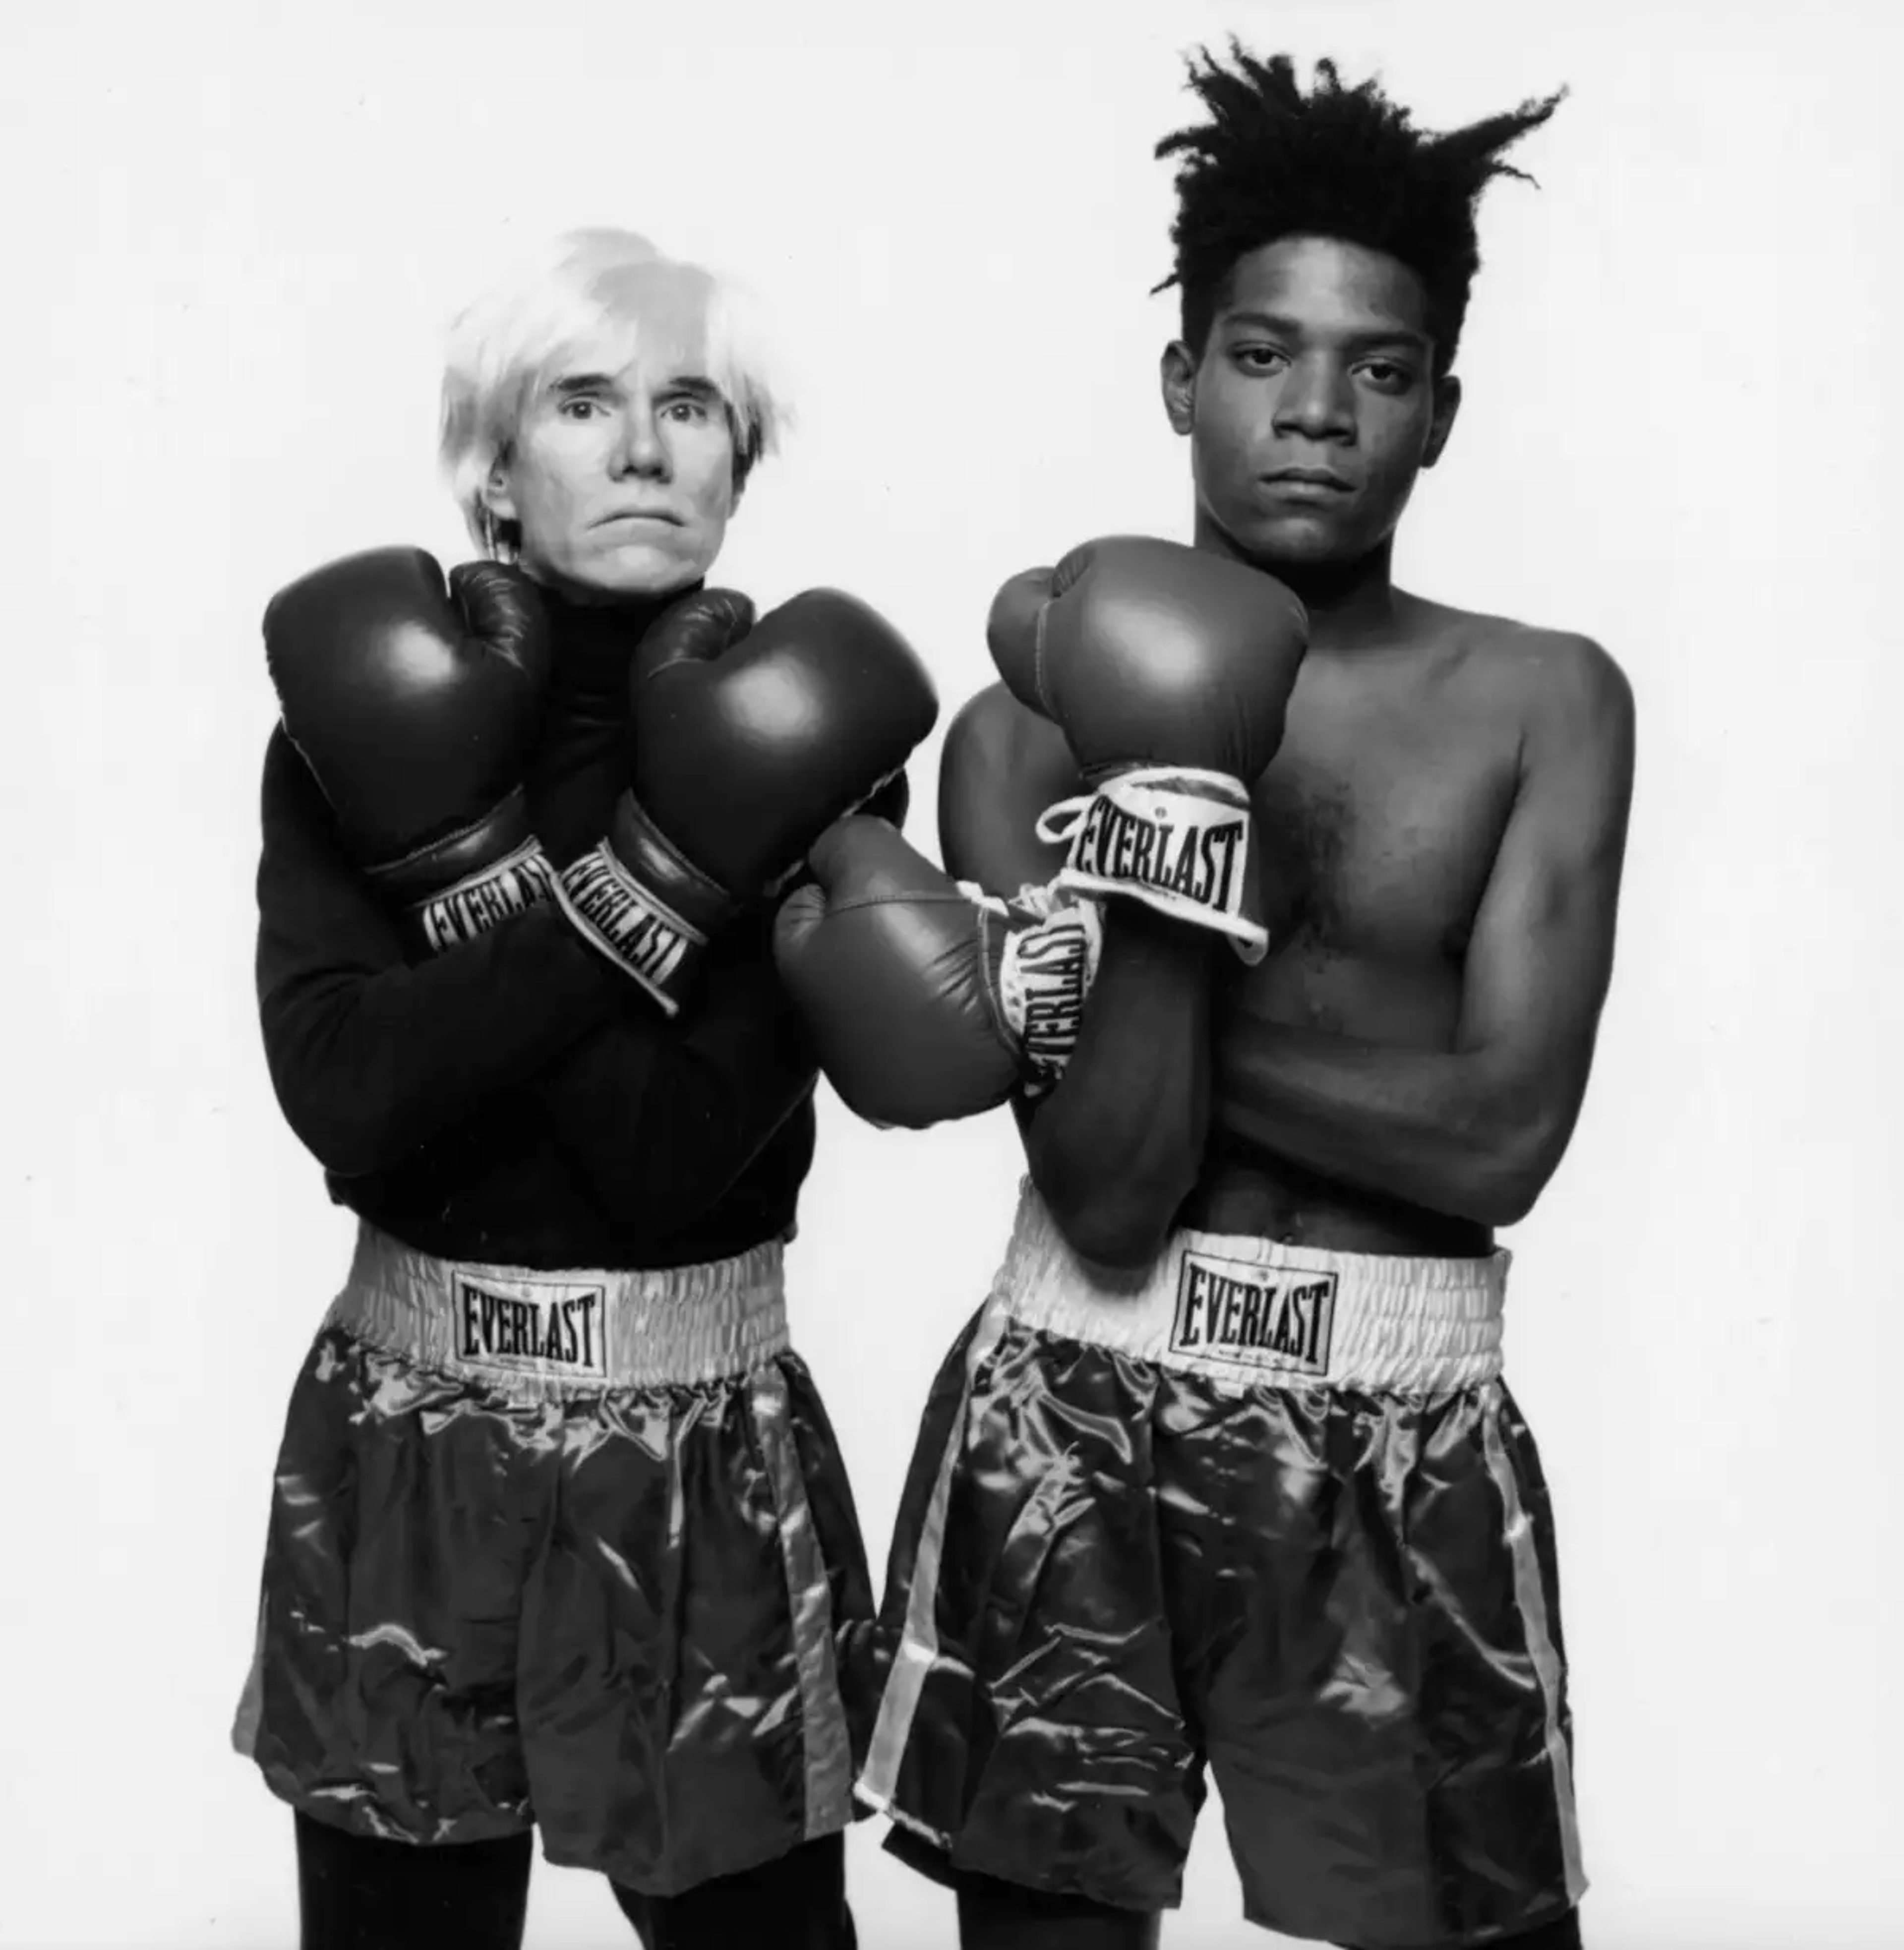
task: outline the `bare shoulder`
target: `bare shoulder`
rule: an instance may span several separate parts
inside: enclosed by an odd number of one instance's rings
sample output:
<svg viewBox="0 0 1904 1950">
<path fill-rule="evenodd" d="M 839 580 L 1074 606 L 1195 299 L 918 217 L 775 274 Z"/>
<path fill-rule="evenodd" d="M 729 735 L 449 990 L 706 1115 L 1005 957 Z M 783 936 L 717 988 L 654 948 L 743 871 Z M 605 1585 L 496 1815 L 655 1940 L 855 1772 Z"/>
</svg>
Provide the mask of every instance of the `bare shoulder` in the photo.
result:
<svg viewBox="0 0 1904 1950">
<path fill-rule="evenodd" d="M 1583 633 L 1529 624 L 1512 618 L 1437 606 L 1438 624 L 1466 674 L 1501 696 L 1511 699 L 1526 731 L 1534 737 L 1620 746 L 1631 744 L 1636 706 L 1631 682 L 1613 653 L 1598 640 Z"/>
<path fill-rule="evenodd" d="M 1524 683 L 1524 707 L 1532 743 L 1538 740 L 1548 755 L 1619 776 L 1631 772 L 1637 709 L 1631 682 L 1611 653 L 1595 639 L 1577 632 L 1524 628 L 1520 654 Z"/>
</svg>

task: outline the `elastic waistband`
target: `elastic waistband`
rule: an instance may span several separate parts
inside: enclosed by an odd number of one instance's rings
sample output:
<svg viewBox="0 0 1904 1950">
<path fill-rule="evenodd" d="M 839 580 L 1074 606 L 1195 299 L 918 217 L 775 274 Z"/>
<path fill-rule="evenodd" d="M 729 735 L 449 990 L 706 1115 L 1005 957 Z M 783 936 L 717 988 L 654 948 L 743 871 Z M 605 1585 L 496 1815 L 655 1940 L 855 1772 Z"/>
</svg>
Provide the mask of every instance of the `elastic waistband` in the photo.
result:
<svg viewBox="0 0 1904 1950">
<path fill-rule="evenodd" d="M 781 1241 L 768 1241 L 732 1260 L 654 1271 L 543 1271 L 442 1260 L 413 1250 L 367 1224 L 360 1226 L 351 1274 L 326 1322 L 424 1366 L 531 1395 L 598 1393 L 607 1389 L 690 1385 L 747 1374 L 788 1347 Z"/>
<path fill-rule="evenodd" d="M 1180 1231 L 1150 1269 L 1127 1276 L 1087 1264 L 1070 1249 L 1029 1179 L 1024 1182 L 1013 1235 L 993 1290 L 993 1304 L 1010 1318 L 1036 1329 L 1245 1386 L 1316 1385 L 1414 1394 L 1441 1392 L 1478 1385 L 1499 1375 L 1509 1252 L 1463 1260 L 1332 1253 L 1248 1237 Z"/>
</svg>

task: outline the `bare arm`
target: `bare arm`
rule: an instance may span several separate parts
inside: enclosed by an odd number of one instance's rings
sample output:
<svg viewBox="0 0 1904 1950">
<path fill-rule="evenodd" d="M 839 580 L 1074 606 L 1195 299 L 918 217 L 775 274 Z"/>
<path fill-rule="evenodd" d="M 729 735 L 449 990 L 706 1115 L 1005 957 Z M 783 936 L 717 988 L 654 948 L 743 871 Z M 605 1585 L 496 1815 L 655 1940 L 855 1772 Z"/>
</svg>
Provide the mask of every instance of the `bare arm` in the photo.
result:
<svg viewBox="0 0 1904 1950">
<path fill-rule="evenodd" d="M 1344 1182 L 1487 1225 L 1510 1225 L 1527 1214 L 1558 1166 L 1578 1120 L 1610 977 L 1634 771 L 1634 709 L 1630 687 L 1610 657 L 1582 640 L 1563 640 L 1533 674 L 1540 687 L 1524 738 L 1519 788 L 1469 942 L 1454 1046 L 1447 1052 L 1410 1051 L 1238 1015 L 1218 1035 L 1215 1118 L 1226 1132 Z"/>
<path fill-rule="evenodd" d="M 1136 902 L 1115 899 L 1107 905 L 1102 954 L 1075 1049 L 1055 1091 L 1038 1102 L 1016 1102 L 1031 1176 L 1065 1238 L 1083 1257 L 1111 1267 L 1144 1267 L 1156 1257 L 1198 1175 L 1211 1120 L 1210 970 L 1219 945 L 1214 936 L 1171 922 Z"/>
<path fill-rule="evenodd" d="M 1112 1266 L 1145 1265 L 1156 1254 L 1199 1169 L 1210 1117 L 1210 973 L 1215 952 L 1213 936 L 1165 920 L 1131 902 L 1108 903 L 1103 952 L 1077 1046 L 1058 1087 L 1044 1099 L 1015 1102 L 1031 1175 L 1064 1235 L 1083 1257 Z M 1062 865 L 1062 850 L 1037 839 L 1035 824 L 1047 806 L 1078 791 L 1079 775 L 1061 734 L 996 685 L 971 700 L 949 727 L 942 762 L 940 836 L 946 868 L 954 876 L 1005 895 L 1050 880 Z"/>
</svg>

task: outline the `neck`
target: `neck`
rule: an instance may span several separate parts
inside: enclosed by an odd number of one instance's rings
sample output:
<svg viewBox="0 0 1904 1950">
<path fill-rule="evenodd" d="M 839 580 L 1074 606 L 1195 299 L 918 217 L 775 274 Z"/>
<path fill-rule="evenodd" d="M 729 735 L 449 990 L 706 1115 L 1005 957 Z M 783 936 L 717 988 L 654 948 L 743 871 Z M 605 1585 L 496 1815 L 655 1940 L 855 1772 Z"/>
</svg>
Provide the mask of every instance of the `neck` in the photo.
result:
<svg viewBox="0 0 1904 1950">
<path fill-rule="evenodd" d="M 652 618 L 672 603 L 703 586 L 700 581 L 659 594 L 641 592 L 610 591 L 577 587 L 537 575 L 534 579 L 544 604 L 552 617 L 587 624 L 613 625 L 633 616 Z"/>
<path fill-rule="evenodd" d="M 1225 555 L 1273 576 L 1298 596 L 1310 615 L 1311 647 L 1333 650 L 1350 649 L 1391 637 L 1402 599 L 1391 581 L 1392 534 L 1367 554 L 1347 563 L 1300 563 L 1259 558 L 1241 549 L 1200 510 L 1195 524 L 1195 546 Z"/>
<path fill-rule="evenodd" d="M 620 707 L 634 651 L 647 629 L 665 609 L 688 590 L 672 590 L 664 596 L 578 592 L 547 583 L 539 583 L 542 603 L 550 626 L 554 655 L 553 684 L 557 691 L 580 702 L 598 694 Z"/>
<path fill-rule="evenodd" d="M 575 582 L 541 570 L 525 568 L 541 591 L 545 600 L 577 611 L 592 613 L 624 610 L 633 607 L 650 606 L 665 600 L 644 592 L 608 590 Z"/>
</svg>

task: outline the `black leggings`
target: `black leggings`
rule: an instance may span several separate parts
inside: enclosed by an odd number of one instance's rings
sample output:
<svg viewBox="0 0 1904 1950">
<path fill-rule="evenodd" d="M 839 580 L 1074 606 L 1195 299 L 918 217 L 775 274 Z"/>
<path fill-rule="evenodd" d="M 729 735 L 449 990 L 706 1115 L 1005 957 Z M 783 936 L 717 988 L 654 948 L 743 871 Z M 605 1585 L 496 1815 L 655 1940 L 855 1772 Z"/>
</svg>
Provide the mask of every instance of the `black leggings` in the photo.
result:
<svg viewBox="0 0 1904 1950">
<path fill-rule="evenodd" d="M 317 1822 L 296 1815 L 302 1950 L 413 1950 L 441 1942 L 463 1950 L 520 1950 L 533 1858 L 531 1833 L 492 1841 L 429 1847 L 364 1838 Z M 855 1950 L 855 1936 L 845 1891 L 843 1837 L 837 1835 L 805 1846 L 776 1861 L 670 1898 L 650 1898 L 611 1885 L 645 1950 L 718 1950 L 725 1945 L 768 1942 L 793 1950 Z"/>
<path fill-rule="evenodd" d="M 1155 1950 L 1160 1941 L 1161 1917 L 1106 1907 L 1081 1898 L 1051 1896 L 983 1877 L 956 1875 L 961 1950 Z M 1501 1940 L 1497 1950 L 1582 1950 L 1578 1911 L 1570 1912 L 1528 1933 Z"/>
</svg>

